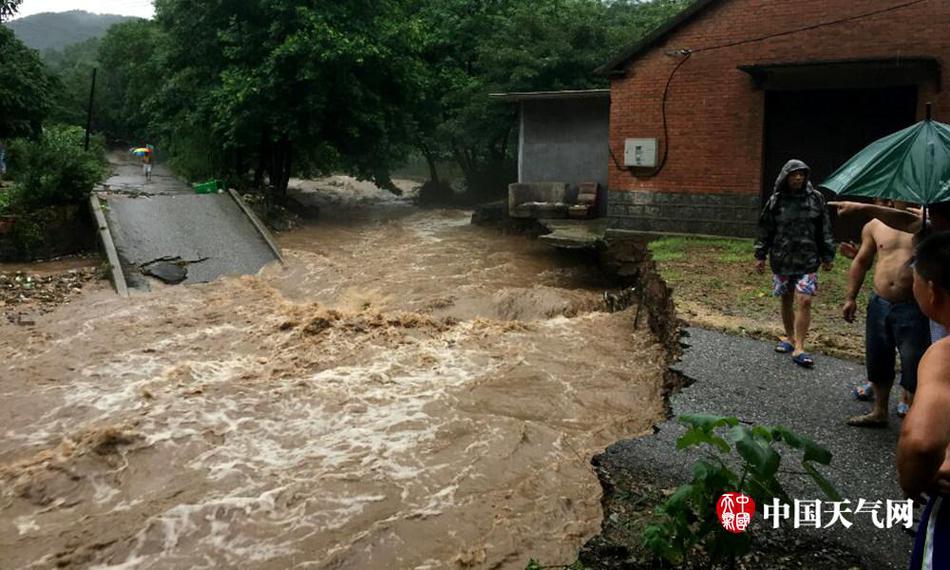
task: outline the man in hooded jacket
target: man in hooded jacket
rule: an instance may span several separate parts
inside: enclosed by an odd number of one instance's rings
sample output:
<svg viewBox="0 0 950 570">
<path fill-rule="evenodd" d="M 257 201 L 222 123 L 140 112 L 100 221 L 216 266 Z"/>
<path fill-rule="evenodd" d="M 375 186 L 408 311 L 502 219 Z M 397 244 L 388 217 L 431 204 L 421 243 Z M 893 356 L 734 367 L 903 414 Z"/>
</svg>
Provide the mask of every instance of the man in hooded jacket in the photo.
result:
<svg viewBox="0 0 950 570">
<path fill-rule="evenodd" d="M 768 257 L 773 275 L 773 295 L 781 298 L 781 312 L 785 333 L 775 348 L 776 352 L 791 353 L 796 364 L 806 367 L 814 366 L 814 358 L 805 351 L 805 341 L 811 320 L 811 302 L 818 289 L 817 271 L 820 265 L 826 270 L 831 270 L 835 249 L 829 216 L 823 196 L 809 183 L 810 168 L 801 160 L 790 160 L 783 167 L 774 185 L 773 191 L 759 218 L 760 236 L 755 245 L 756 270 L 762 274 Z"/>
</svg>

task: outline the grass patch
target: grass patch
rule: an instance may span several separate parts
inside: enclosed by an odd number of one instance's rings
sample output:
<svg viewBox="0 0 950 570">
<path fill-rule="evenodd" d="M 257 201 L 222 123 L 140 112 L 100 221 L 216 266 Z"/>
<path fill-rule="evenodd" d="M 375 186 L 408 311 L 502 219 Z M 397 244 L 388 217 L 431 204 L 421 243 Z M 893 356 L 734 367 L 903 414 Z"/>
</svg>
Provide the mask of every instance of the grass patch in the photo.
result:
<svg viewBox="0 0 950 570">
<path fill-rule="evenodd" d="M 778 300 L 771 296 L 771 276 L 768 271 L 763 276 L 754 272 L 753 239 L 685 237 L 667 237 L 652 241 L 649 247 L 660 273 L 674 291 L 674 298 L 680 316 L 692 324 L 748 336 L 773 338 L 783 333 Z M 832 272 L 819 271 L 819 292 L 813 305 L 813 322 L 808 342 L 809 349 L 856 360 L 863 360 L 864 313 L 860 310 L 855 324 L 846 323 L 840 315 L 847 286 L 847 276 L 850 260 L 838 256 Z M 870 285 L 869 276 L 859 298 L 859 305 L 864 309 Z"/>
<path fill-rule="evenodd" d="M 660 262 L 680 261 L 685 259 L 688 248 L 687 238 L 677 237 L 659 239 L 650 243 L 650 250 L 654 260 Z"/>
</svg>

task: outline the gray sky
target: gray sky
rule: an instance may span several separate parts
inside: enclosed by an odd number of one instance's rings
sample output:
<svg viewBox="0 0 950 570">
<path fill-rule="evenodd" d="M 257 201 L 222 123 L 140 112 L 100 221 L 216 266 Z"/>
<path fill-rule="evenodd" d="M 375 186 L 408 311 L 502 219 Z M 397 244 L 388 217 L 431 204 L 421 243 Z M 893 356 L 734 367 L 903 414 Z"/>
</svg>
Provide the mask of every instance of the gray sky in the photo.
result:
<svg viewBox="0 0 950 570">
<path fill-rule="evenodd" d="M 90 12 L 102 14 L 116 14 L 151 18 L 154 14 L 152 0 L 24 0 L 18 11 L 18 18 L 42 12 L 60 12 L 74 10 L 84 10 Z"/>
</svg>

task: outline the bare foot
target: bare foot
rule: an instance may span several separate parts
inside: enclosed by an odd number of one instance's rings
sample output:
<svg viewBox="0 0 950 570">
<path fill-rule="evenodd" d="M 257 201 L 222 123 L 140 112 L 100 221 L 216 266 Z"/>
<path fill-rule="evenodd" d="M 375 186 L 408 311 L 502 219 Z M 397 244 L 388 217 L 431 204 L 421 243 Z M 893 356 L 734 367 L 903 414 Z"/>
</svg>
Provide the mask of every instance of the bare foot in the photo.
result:
<svg viewBox="0 0 950 570">
<path fill-rule="evenodd" d="M 850 418 L 847 422 L 848 426 L 859 427 L 865 427 L 882 428 L 888 426 L 888 419 L 886 415 L 880 415 L 872 412 L 868 414 Z"/>
</svg>

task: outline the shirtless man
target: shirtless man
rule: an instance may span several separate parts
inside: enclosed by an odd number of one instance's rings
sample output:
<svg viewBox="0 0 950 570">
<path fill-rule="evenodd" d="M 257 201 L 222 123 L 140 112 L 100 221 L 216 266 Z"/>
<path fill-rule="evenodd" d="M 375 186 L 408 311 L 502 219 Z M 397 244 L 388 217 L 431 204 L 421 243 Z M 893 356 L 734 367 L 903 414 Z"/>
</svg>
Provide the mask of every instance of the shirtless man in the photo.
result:
<svg viewBox="0 0 950 570">
<path fill-rule="evenodd" d="M 901 487 L 910 498 L 919 499 L 924 494 L 928 495 L 928 503 L 920 519 L 910 566 L 911 570 L 950 568 L 950 462 L 947 454 L 950 445 L 950 337 L 933 343 L 919 364 L 919 388 L 915 402 L 903 424 L 898 447 L 897 464 Z M 946 327 L 950 325 L 950 232 L 940 232 L 926 239 L 917 247 L 913 290 L 921 309 L 930 318 Z"/>
<path fill-rule="evenodd" d="M 927 209 L 929 216 L 928 228 L 923 225 L 922 210 L 916 209 L 901 210 L 876 204 L 870 204 L 846 201 L 828 202 L 829 207 L 836 208 L 839 216 L 846 217 L 861 216 L 865 218 L 878 219 L 894 229 L 915 234 L 919 232 L 923 235 L 929 231 L 950 231 L 950 202 L 943 202 L 930 205 Z M 936 321 L 931 320 L 931 340 L 935 342 L 947 336 L 947 329 Z"/>
<path fill-rule="evenodd" d="M 862 231 L 861 245 L 851 265 L 848 276 L 848 288 L 842 312 L 845 320 L 850 323 L 854 321 L 857 308 L 856 298 L 866 275 L 877 256 L 873 277 L 873 292 L 868 301 L 866 325 L 866 360 L 867 378 L 874 387 L 874 407 L 870 413 L 848 419 L 848 425 L 864 427 L 882 427 L 887 425 L 890 392 L 895 378 L 895 350 L 901 355 L 901 384 L 911 396 L 916 390 L 917 370 L 918 363 L 930 344 L 929 321 L 920 310 L 913 296 L 913 270 L 907 265 L 913 254 L 913 234 L 898 231 L 875 219 L 867 223 Z M 906 206 L 897 204 L 900 209 Z"/>
</svg>

